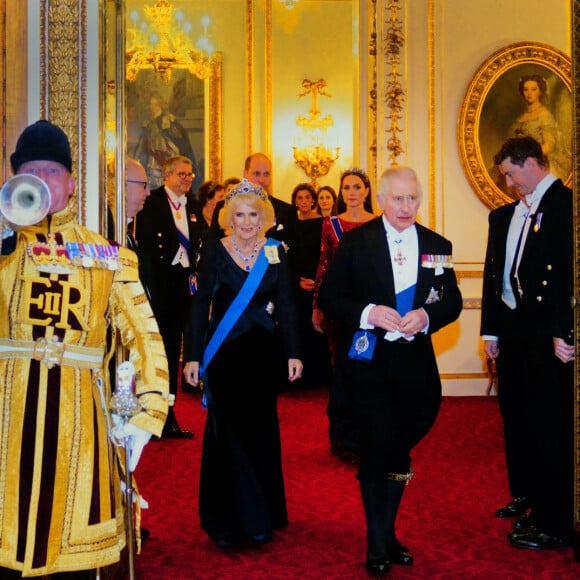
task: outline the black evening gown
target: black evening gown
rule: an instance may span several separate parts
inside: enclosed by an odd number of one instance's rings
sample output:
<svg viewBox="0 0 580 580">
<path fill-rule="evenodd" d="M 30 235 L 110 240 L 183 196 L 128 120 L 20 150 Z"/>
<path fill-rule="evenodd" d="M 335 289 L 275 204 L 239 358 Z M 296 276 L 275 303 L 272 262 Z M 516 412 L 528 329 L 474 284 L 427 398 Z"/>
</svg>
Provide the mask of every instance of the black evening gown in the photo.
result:
<svg viewBox="0 0 580 580">
<path fill-rule="evenodd" d="M 249 538 L 269 538 L 273 530 L 286 526 L 288 522 L 281 458 L 281 448 L 277 409 L 279 349 L 283 348 L 287 358 L 299 358 L 297 332 L 289 269 L 281 246 L 279 250 L 280 263 L 269 266 L 253 298 L 216 354 L 207 371 L 208 412 L 204 434 L 200 480 L 199 511 L 202 528 L 217 542 L 239 543 Z M 194 298 L 186 339 L 185 361 L 200 360 L 206 343 L 205 337 L 210 336 L 249 275 L 233 261 L 220 240 L 207 243 L 203 249 L 198 278 L 198 291 Z M 274 315 L 268 314 L 266 307 L 270 302 L 275 305 Z M 281 341 L 276 339 L 276 325 L 280 328 Z M 207 320 L 211 303 L 211 318 Z"/>
<path fill-rule="evenodd" d="M 324 386 L 329 388 L 332 378 L 332 371 L 327 337 L 315 330 L 312 323 L 313 291 L 306 291 L 299 286 L 300 277 L 315 280 L 320 256 L 320 252 L 322 225 L 322 217 L 303 220 L 297 222 L 298 241 L 293 251 L 289 252 L 291 267 L 295 279 L 296 299 L 300 337 L 303 355 L 302 361 L 304 365 L 302 378 L 293 383 L 294 387 L 313 388 Z"/>
</svg>

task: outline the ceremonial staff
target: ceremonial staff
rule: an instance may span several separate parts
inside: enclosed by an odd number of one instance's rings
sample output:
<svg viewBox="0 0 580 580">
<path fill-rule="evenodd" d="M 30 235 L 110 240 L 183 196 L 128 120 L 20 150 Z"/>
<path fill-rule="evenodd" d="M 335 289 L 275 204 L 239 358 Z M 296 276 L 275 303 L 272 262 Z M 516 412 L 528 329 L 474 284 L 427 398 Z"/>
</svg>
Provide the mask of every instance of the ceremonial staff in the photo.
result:
<svg viewBox="0 0 580 580">
<path fill-rule="evenodd" d="M 127 428 L 130 418 L 140 412 L 142 408 L 134 392 L 134 382 L 135 368 L 131 362 L 123 362 L 117 369 L 117 385 L 109 406 L 113 414 L 113 421 L 117 423 L 113 431 L 113 441 L 116 445 L 125 447 L 125 489 L 126 509 L 125 513 L 129 570 L 129 580 L 134 580 L 134 553 L 135 545 L 133 511 L 134 492 L 132 474 L 131 456 L 133 445 L 133 435 L 128 433 Z"/>
</svg>

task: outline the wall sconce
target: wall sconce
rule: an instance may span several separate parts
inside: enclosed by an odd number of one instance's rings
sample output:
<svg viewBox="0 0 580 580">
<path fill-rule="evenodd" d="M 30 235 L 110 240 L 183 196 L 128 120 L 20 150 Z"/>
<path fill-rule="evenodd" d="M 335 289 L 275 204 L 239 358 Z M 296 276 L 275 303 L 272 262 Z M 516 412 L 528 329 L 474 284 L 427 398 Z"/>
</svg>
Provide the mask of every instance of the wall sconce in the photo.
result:
<svg viewBox="0 0 580 580">
<path fill-rule="evenodd" d="M 304 79 L 301 84 L 305 91 L 297 95 L 301 97 L 311 94 L 311 106 L 308 117 L 300 116 L 296 119 L 296 125 L 302 128 L 301 147 L 293 146 L 293 155 L 297 165 L 302 168 L 314 184 L 319 177 L 327 175 L 333 163 L 338 159 L 340 147 L 336 146 L 333 150 L 326 145 L 326 135 L 328 127 L 335 125 L 331 115 L 320 118 L 321 112 L 318 108 L 317 101 L 318 95 L 332 97 L 325 91 L 326 82 L 323 78 L 315 82 Z"/>
<path fill-rule="evenodd" d="M 166 0 L 158 0 L 154 6 L 145 5 L 142 10 L 151 22 L 151 26 L 144 20 L 140 20 L 140 13 L 134 9 L 129 16 L 132 23 L 127 29 L 128 36 L 126 56 L 127 60 L 126 79 L 131 82 L 136 80 L 140 70 L 147 69 L 154 69 L 166 83 L 170 82 L 172 68 L 188 69 L 190 73 L 201 79 L 208 78 L 211 73 L 213 47 L 209 41 L 208 33 L 209 17 L 202 17 L 203 32 L 194 47 L 189 36 L 191 24 L 185 20 L 185 16 L 182 10 L 174 11 L 174 7 Z"/>
</svg>

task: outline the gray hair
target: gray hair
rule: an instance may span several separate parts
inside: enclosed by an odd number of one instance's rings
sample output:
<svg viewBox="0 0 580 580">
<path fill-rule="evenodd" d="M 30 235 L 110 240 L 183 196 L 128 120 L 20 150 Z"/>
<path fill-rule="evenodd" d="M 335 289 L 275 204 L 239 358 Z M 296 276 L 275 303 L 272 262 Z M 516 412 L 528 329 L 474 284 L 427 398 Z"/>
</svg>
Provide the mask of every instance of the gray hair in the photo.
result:
<svg viewBox="0 0 580 580">
<path fill-rule="evenodd" d="M 417 177 L 416 173 L 412 168 L 404 166 L 393 166 L 384 170 L 379 180 L 378 186 L 377 197 L 378 201 L 383 204 L 387 195 L 391 192 L 393 181 L 399 178 L 407 178 L 415 180 L 417 187 L 417 193 L 421 201 L 423 193 L 422 192 L 421 185 Z"/>
</svg>

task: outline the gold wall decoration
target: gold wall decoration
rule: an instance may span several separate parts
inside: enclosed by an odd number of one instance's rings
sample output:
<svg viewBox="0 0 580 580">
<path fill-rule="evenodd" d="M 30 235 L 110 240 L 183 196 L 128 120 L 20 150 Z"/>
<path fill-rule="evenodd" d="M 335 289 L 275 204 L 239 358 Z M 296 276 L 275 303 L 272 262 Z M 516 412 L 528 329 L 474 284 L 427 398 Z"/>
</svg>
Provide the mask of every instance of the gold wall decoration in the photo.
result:
<svg viewBox="0 0 580 580">
<path fill-rule="evenodd" d="M 253 151 L 254 145 L 254 112 L 253 108 L 254 98 L 254 87 L 255 79 L 254 56 L 255 36 L 254 21 L 254 0 L 246 0 L 246 19 L 245 23 L 246 37 L 246 133 L 247 142 L 246 149 L 246 155 L 250 155 Z"/>
<path fill-rule="evenodd" d="M 368 135 L 367 144 L 367 171 L 369 176 L 377 178 L 377 67 L 377 35 L 376 0 L 371 0 L 368 2 L 367 21 L 368 32 L 367 43 L 367 82 L 368 102 L 366 119 Z"/>
<path fill-rule="evenodd" d="M 28 116 L 28 84 L 26 63 L 31 60 L 36 64 L 39 60 L 39 55 L 30 55 L 27 38 L 30 33 L 28 22 L 28 7 L 26 2 L 15 2 L 11 0 L 0 0 L 0 68 L 3 82 L 0 87 L 0 121 L 1 147 L 1 170 L 0 183 L 4 183 L 9 177 L 11 173 L 9 158 L 10 154 L 14 151 L 18 137 L 29 121 Z M 36 39 L 39 35 L 39 27 L 32 32 Z"/>
<path fill-rule="evenodd" d="M 69 137 L 77 181 L 76 197 L 80 222 L 86 224 L 86 141 L 87 107 L 86 91 L 87 83 L 87 19 L 86 0 L 60 0 L 56 2 L 41 0 L 40 9 L 40 106 L 41 116 L 60 126 Z"/>
<path fill-rule="evenodd" d="M 298 96 L 311 95 L 311 106 L 307 117 L 299 116 L 296 120 L 296 125 L 302 129 L 302 134 L 300 146 L 293 146 L 293 155 L 297 165 L 303 170 L 313 183 L 317 182 L 318 178 L 327 175 L 334 162 L 338 159 L 340 147 L 335 147 L 334 151 L 328 146 L 326 141 L 328 128 L 334 125 L 334 121 L 331 115 L 321 116 L 321 112 L 318 106 L 318 96 L 332 97 L 326 90 L 327 83 L 323 78 L 313 82 L 305 78 L 302 82 L 303 91 Z"/>
<path fill-rule="evenodd" d="M 509 45 L 497 51 L 487 58 L 476 72 L 467 88 L 459 114 L 457 134 L 459 152 L 464 171 L 476 194 L 488 207 L 493 208 L 515 200 L 517 196 L 509 191 L 493 162 L 493 157 L 507 137 L 529 134 L 541 142 L 547 155 L 551 171 L 567 184 L 571 184 L 572 166 L 572 117 L 571 64 L 570 57 L 553 47 L 537 42 L 522 42 Z M 541 97 L 537 103 L 526 103 L 523 94 L 524 86 L 526 82 L 534 83 L 540 89 Z"/>
<path fill-rule="evenodd" d="M 576 347 L 574 409 L 574 479 L 575 483 L 574 498 L 574 516 L 573 520 L 574 530 L 573 544 L 575 560 L 580 562 L 580 374 L 578 361 L 580 360 L 580 269 L 579 265 L 580 253 L 580 115 L 580 0 L 575 0 L 572 4 L 572 64 L 574 72 L 573 97 L 573 161 L 574 219 L 575 231 L 574 238 L 575 254 L 574 265 L 575 343 Z"/>
<path fill-rule="evenodd" d="M 398 157 L 404 152 L 399 136 L 402 130 L 399 124 L 402 116 L 405 94 L 401 80 L 399 69 L 401 62 L 401 53 L 403 49 L 405 40 L 403 32 L 402 22 L 399 18 L 400 4 L 399 0 L 390 0 L 388 7 L 389 17 L 386 23 L 386 31 L 384 41 L 386 61 L 388 70 L 385 77 L 385 101 L 387 112 L 385 117 L 391 123 L 386 130 L 386 145 L 389 160 L 391 165 L 398 165 Z"/>
</svg>

